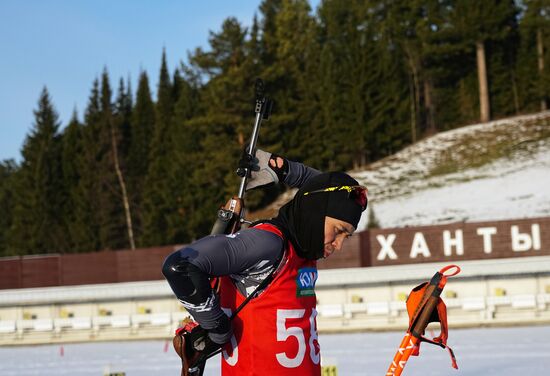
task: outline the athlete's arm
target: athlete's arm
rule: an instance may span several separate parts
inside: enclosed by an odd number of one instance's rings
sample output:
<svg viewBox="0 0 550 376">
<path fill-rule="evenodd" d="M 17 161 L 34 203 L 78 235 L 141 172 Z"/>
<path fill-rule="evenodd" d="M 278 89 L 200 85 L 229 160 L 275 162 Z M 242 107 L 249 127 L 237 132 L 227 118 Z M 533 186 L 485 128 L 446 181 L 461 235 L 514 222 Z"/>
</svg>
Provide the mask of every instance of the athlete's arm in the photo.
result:
<svg viewBox="0 0 550 376">
<path fill-rule="evenodd" d="M 247 182 L 247 190 L 268 186 L 274 183 L 282 182 L 291 187 L 295 188 L 299 188 L 312 177 L 321 172 L 298 162 L 291 161 L 277 154 L 266 152 L 261 150 L 257 150 L 256 157 L 252 159 L 245 153 L 239 162 L 239 167 L 248 169 L 250 172 L 250 176 Z"/>
<path fill-rule="evenodd" d="M 200 325 L 209 331 L 209 336 L 214 342 L 222 344 L 228 341 L 231 335 L 230 327 L 227 317 L 220 308 L 219 299 L 210 286 L 209 278 L 242 273 L 256 266 L 266 267 L 274 264 L 279 258 L 283 250 L 283 240 L 275 234 L 267 231 L 252 228 L 241 231 L 233 235 L 212 235 L 201 239 L 169 255 L 163 264 L 163 273 L 174 293 L 187 310 Z"/>
<path fill-rule="evenodd" d="M 299 162 L 287 160 L 288 164 L 288 171 L 284 179 L 284 183 L 289 186 L 295 188 L 299 188 L 307 182 L 311 178 L 321 173 L 321 172 L 317 170 L 307 166 Z"/>
</svg>

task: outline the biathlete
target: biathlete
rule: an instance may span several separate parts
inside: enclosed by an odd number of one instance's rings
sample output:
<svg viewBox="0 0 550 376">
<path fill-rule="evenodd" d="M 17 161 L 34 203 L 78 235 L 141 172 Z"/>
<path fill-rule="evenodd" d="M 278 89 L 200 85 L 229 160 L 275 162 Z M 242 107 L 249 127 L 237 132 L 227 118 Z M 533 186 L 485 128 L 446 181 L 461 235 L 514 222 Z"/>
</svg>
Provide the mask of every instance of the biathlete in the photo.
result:
<svg viewBox="0 0 550 376">
<path fill-rule="evenodd" d="M 299 189 L 293 199 L 281 208 L 275 218 L 255 223 L 250 227 L 230 235 L 210 235 L 198 240 L 168 256 L 163 265 L 163 273 L 177 298 L 198 324 L 191 325 L 187 329 L 200 334 L 186 348 L 196 355 L 222 347 L 222 375 L 320 375 L 320 349 L 317 337 L 315 283 L 317 279 L 316 261 L 342 249 L 343 243 L 356 229 L 362 213 L 367 208 L 367 190 L 345 172 L 323 173 L 299 163 L 258 150 L 259 172 L 253 172 L 247 189 L 279 181 Z M 255 295 L 231 321 L 229 317 L 251 293 Z M 213 277 L 221 277 L 219 290 L 214 290 L 210 282 Z M 260 291 L 255 291 L 263 280 L 269 276 L 270 283 Z"/>
</svg>

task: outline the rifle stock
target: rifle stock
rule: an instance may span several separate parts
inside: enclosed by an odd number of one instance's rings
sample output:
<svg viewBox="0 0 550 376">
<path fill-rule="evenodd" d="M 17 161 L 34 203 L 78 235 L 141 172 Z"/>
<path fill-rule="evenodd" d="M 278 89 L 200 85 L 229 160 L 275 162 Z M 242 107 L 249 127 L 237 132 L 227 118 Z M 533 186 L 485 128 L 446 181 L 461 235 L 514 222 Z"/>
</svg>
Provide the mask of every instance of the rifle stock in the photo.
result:
<svg viewBox="0 0 550 376">
<path fill-rule="evenodd" d="M 230 234 L 235 232 L 239 230 L 244 207 L 244 199 L 237 197 L 232 197 L 223 207 L 218 210 L 218 216 L 216 221 L 212 229 L 211 234 Z"/>
</svg>

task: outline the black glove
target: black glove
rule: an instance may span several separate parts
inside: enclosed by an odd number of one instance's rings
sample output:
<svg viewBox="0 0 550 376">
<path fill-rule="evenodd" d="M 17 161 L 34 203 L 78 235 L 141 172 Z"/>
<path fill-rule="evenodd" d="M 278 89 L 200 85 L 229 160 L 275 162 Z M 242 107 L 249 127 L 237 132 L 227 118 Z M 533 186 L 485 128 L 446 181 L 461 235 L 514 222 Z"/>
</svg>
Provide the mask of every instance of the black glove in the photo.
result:
<svg viewBox="0 0 550 376">
<path fill-rule="evenodd" d="M 237 174 L 242 177 L 244 177 L 244 172 L 246 168 L 248 171 L 248 176 L 250 177 L 252 171 L 259 171 L 260 169 L 259 162 L 258 158 L 253 157 L 248 151 L 248 146 L 243 151 L 243 152 L 239 161 L 238 160 L 238 165 Z"/>
<path fill-rule="evenodd" d="M 270 158 L 269 163 L 269 167 L 276 173 L 278 178 L 280 182 L 284 182 L 289 170 L 288 160 L 281 156 L 273 153 Z"/>
<path fill-rule="evenodd" d="M 211 341 L 216 344 L 220 345 L 220 346 L 230 341 L 231 337 L 233 333 L 231 323 L 227 315 L 224 314 L 217 320 L 215 328 L 208 330 L 208 336 Z"/>
<path fill-rule="evenodd" d="M 182 376 L 202 375 L 202 371 L 207 357 L 220 349 L 222 345 L 210 340 L 209 332 L 193 321 L 186 323 L 184 327 L 181 327 L 176 330 L 176 334 L 173 339 L 173 345 L 175 350 L 182 360 Z"/>
</svg>

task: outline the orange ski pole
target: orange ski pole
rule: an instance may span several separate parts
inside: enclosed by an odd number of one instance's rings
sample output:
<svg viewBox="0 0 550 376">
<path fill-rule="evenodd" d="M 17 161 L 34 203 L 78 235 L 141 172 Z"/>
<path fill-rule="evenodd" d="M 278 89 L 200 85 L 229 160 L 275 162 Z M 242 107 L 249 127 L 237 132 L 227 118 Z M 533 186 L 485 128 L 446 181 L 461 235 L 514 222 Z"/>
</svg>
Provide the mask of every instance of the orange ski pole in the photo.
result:
<svg viewBox="0 0 550 376">
<path fill-rule="evenodd" d="M 423 295 L 418 305 L 410 318 L 410 325 L 387 371 L 386 376 L 397 376 L 401 375 L 406 363 L 411 355 L 420 344 L 422 336 L 429 322 L 433 312 L 436 308 L 442 291 L 446 283 L 448 277 L 456 275 L 460 272 L 460 268 L 456 265 L 450 265 L 443 268 L 433 276 L 429 283 L 426 287 Z M 445 272 L 454 268 L 454 272 L 447 274 Z"/>
<path fill-rule="evenodd" d="M 414 337 L 408 332 L 404 337 L 386 374 L 386 376 L 399 376 L 402 372 L 406 363 L 412 352 L 417 345 L 418 339 Z"/>
</svg>

